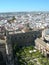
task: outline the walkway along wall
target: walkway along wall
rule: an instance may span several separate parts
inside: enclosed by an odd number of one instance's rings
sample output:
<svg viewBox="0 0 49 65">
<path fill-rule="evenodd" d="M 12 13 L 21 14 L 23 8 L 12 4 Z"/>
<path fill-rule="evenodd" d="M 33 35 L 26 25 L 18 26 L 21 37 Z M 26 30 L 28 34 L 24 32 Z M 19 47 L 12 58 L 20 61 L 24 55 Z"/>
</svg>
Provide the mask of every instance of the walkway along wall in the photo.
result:
<svg viewBox="0 0 49 65">
<path fill-rule="evenodd" d="M 13 52 L 11 41 L 10 39 L 7 40 L 6 38 L 6 46 L 5 44 L 6 48 L 6 53 L 7 59 L 6 63 L 7 61 L 7 65 L 14 65 L 14 63 Z"/>
</svg>

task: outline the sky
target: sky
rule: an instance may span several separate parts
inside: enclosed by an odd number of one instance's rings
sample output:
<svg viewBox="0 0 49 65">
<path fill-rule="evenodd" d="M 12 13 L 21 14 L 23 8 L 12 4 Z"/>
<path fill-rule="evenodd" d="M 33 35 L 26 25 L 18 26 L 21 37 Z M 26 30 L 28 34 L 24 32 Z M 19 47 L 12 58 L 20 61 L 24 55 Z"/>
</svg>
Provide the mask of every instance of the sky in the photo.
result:
<svg viewBox="0 0 49 65">
<path fill-rule="evenodd" d="M 49 0 L 0 0 L 0 12 L 14 12 L 27 11 L 49 11 Z"/>
</svg>

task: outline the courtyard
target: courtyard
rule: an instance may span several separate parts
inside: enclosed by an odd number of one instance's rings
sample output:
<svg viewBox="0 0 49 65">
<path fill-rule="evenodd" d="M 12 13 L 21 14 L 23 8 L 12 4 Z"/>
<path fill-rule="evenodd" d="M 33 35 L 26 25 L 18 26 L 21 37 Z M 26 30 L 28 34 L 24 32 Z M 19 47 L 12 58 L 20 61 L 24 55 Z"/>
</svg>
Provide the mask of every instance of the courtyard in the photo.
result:
<svg viewBox="0 0 49 65">
<path fill-rule="evenodd" d="M 28 47 L 25 46 L 21 48 L 20 48 L 16 46 L 14 48 L 15 60 L 15 65 L 17 61 L 18 65 L 49 65 L 49 58 L 44 56 L 41 52 L 34 48 L 34 46 L 26 46 Z"/>
</svg>

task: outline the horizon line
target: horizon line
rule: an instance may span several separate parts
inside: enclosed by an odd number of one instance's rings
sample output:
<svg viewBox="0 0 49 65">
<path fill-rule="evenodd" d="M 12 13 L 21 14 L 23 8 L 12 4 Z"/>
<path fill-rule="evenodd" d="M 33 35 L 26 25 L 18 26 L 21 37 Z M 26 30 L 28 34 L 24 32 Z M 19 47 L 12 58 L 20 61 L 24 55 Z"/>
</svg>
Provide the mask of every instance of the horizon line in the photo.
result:
<svg viewBox="0 0 49 65">
<path fill-rule="evenodd" d="M 44 11 L 8 11 L 0 12 L 1 13 L 9 13 L 20 12 L 49 12 L 49 11 L 42 10 Z"/>
</svg>

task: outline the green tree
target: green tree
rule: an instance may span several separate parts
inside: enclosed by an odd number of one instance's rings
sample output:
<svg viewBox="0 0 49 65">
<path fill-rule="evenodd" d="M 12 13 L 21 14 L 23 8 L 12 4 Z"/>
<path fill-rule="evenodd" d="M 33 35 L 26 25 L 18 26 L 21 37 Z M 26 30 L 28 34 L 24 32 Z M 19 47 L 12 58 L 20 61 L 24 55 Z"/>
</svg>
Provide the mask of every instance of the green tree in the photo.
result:
<svg viewBox="0 0 49 65">
<path fill-rule="evenodd" d="M 16 20 L 15 15 L 14 17 L 13 15 L 12 20 Z"/>
</svg>

